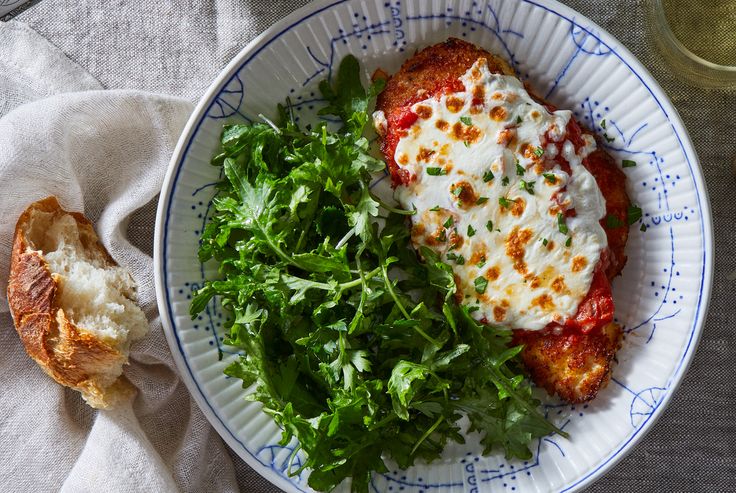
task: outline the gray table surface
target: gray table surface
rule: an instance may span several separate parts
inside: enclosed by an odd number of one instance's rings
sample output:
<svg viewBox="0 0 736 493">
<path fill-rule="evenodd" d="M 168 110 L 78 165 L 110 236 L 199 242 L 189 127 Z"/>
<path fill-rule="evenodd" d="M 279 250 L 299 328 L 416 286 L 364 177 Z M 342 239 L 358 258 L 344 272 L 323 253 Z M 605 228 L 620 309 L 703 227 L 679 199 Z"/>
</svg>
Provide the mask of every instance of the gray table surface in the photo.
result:
<svg viewBox="0 0 736 493">
<path fill-rule="evenodd" d="M 736 201 L 733 196 L 736 185 L 732 162 L 736 153 L 736 91 L 699 89 L 683 81 L 666 66 L 649 40 L 645 14 L 646 0 L 569 0 L 563 2 L 606 29 L 638 57 L 668 94 L 685 122 L 701 161 L 711 199 L 715 230 L 715 280 L 707 324 L 693 363 L 681 386 L 658 422 L 629 455 L 587 491 L 594 492 L 627 491 L 736 491 L 736 336 L 731 322 L 736 318 L 736 304 L 732 295 L 736 285 L 728 276 L 736 270 Z M 180 95 L 196 101 L 216 74 L 243 45 L 274 22 L 304 4 L 304 0 L 245 1 L 207 0 L 188 2 L 187 12 L 181 11 L 169 22 L 177 28 L 146 38 L 146 51 L 139 54 L 135 66 L 127 66 L 125 77 L 120 77 L 121 52 L 109 57 L 98 56 L 111 32 L 127 32 L 135 22 L 170 13 L 170 2 L 142 0 L 123 8 L 124 2 L 115 2 L 115 9 L 127 8 L 125 15 L 89 16 L 89 11 L 103 12 L 113 4 L 102 1 L 76 2 L 60 0 L 44 0 L 17 17 L 54 43 L 109 88 L 132 87 Z M 242 491 L 259 493 L 278 491 L 233 454 Z M 165 62 L 165 55 L 174 52 L 189 62 L 189 70 L 183 75 L 180 67 Z M 223 12 L 229 12 L 232 18 L 223 18 Z M 199 57 L 203 49 L 207 56 Z"/>
</svg>

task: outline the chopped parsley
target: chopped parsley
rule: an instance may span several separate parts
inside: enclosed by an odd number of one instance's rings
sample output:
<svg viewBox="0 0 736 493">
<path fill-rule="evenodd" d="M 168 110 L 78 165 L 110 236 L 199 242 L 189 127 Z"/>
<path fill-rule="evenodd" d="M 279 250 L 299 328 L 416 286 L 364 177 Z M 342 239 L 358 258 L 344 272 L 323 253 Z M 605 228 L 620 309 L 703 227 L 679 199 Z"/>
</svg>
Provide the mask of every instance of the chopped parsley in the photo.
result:
<svg viewBox="0 0 736 493">
<path fill-rule="evenodd" d="M 624 222 L 619 219 L 619 218 L 612 214 L 610 214 L 606 216 L 606 227 L 610 229 L 613 229 L 618 228 L 624 226 Z"/>
<path fill-rule="evenodd" d="M 461 118 L 460 116 L 460 121 L 467 126 L 472 126 L 473 124 L 472 120 L 470 117 L 466 116 L 462 116 Z"/>
<path fill-rule="evenodd" d="M 646 225 L 642 223 L 640 229 L 640 231 L 645 232 L 647 230 L 647 226 Z"/>
<path fill-rule="evenodd" d="M 491 170 L 487 170 L 483 175 L 483 181 L 487 183 L 488 182 L 492 181 L 494 179 L 494 175 L 492 171 Z"/>
<path fill-rule="evenodd" d="M 437 238 L 437 240 L 441 242 L 445 242 L 447 238 L 445 229 L 442 229 L 442 230 Z"/>
<path fill-rule="evenodd" d="M 568 228 L 566 224 L 566 219 L 564 214 L 562 213 L 558 213 L 557 215 L 558 229 L 560 233 L 564 234 L 568 234 Z"/>
<path fill-rule="evenodd" d="M 448 253 L 445 257 L 449 260 L 453 260 L 456 264 L 460 265 L 464 265 L 465 263 L 465 258 L 461 255 L 453 253 Z"/>
<path fill-rule="evenodd" d="M 524 180 L 520 180 L 520 189 L 523 190 L 532 195 L 534 195 L 534 189 L 535 181 L 532 181 L 528 182 Z"/>
<path fill-rule="evenodd" d="M 467 228 L 467 233 L 468 237 L 471 237 L 475 235 L 476 231 L 472 226 L 472 225 L 469 224 Z"/>
<path fill-rule="evenodd" d="M 475 205 L 480 205 L 488 201 L 488 197 L 486 197 L 482 196 L 478 198 L 475 203 L 477 204 Z"/>
<path fill-rule="evenodd" d="M 452 190 L 452 194 L 456 197 L 459 197 L 463 192 L 463 188 L 462 186 L 458 186 Z"/>
<path fill-rule="evenodd" d="M 634 224 L 642 218 L 642 209 L 635 205 L 630 205 L 627 211 L 627 221 L 629 225 Z"/>
<path fill-rule="evenodd" d="M 543 178 L 544 176 L 545 181 L 553 185 L 557 183 L 557 179 L 555 175 L 551 173 L 543 173 Z"/>
<path fill-rule="evenodd" d="M 493 232 L 493 228 L 494 226 L 492 221 L 490 219 L 486 224 L 486 228 L 487 228 L 489 232 Z"/>
<path fill-rule="evenodd" d="M 600 126 L 604 129 L 606 129 L 606 120 L 604 119 L 600 122 Z"/>
<path fill-rule="evenodd" d="M 479 294 L 484 294 L 486 290 L 488 284 L 488 280 L 484 277 L 482 276 L 478 276 L 474 281 L 475 291 Z"/>
<path fill-rule="evenodd" d="M 517 176 L 522 176 L 524 175 L 526 171 L 524 167 L 519 164 L 518 160 L 517 159 L 516 166 L 516 172 Z"/>
<path fill-rule="evenodd" d="M 572 237 L 568 237 L 565 243 L 566 248 L 567 247 L 570 247 L 572 242 Z"/>
<path fill-rule="evenodd" d="M 604 133 L 603 136 L 605 140 L 609 143 L 611 143 L 615 141 L 615 137 L 612 137 L 614 138 L 608 136 L 607 133 Z"/>
<path fill-rule="evenodd" d="M 508 199 L 504 197 L 500 197 L 499 200 L 499 205 L 502 207 L 506 208 L 510 207 L 511 203 L 516 201 Z"/>
<path fill-rule="evenodd" d="M 435 205 L 435 206 L 429 209 L 430 211 L 435 212 L 440 210 L 440 206 L 439 205 Z"/>
<path fill-rule="evenodd" d="M 622 161 L 622 167 L 625 168 L 636 167 L 637 165 L 636 161 L 625 159 L 623 160 Z"/>
<path fill-rule="evenodd" d="M 542 241 L 543 246 L 547 246 L 548 244 L 548 240 L 545 238 L 543 238 Z"/>
<path fill-rule="evenodd" d="M 447 173 L 445 169 L 440 167 L 427 167 L 426 170 L 427 174 L 433 176 L 439 176 L 446 175 Z"/>
<path fill-rule="evenodd" d="M 545 152 L 543 148 L 541 147 L 537 147 L 533 152 L 536 157 L 541 157 L 544 153 Z"/>
<path fill-rule="evenodd" d="M 466 147 L 470 147 L 470 142 L 466 140 L 467 141 L 464 141 L 465 148 Z"/>
<path fill-rule="evenodd" d="M 449 228 L 453 226 L 454 222 L 454 218 L 451 216 L 449 216 L 443 225 L 445 228 Z"/>
<path fill-rule="evenodd" d="M 520 116 L 517 116 L 516 119 L 516 123 L 517 125 L 521 124 L 523 120 L 522 119 Z"/>
<path fill-rule="evenodd" d="M 502 184 L 503 186 L 507 186 L 509 184 L 509 180 L 510 181 L 508 176 L 504 176 L 502 180 Z"/>
</svg>

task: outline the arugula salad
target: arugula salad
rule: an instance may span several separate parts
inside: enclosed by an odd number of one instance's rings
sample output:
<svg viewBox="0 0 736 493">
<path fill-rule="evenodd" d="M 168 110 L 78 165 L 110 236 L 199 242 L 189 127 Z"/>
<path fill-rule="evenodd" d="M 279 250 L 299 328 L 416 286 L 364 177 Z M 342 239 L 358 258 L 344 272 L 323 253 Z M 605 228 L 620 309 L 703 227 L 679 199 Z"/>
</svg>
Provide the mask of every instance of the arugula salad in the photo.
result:
<svg viewBox="0 0 736 493">
<path fill-rule="evenodd" d="M 361 85 L 359 61 L 350 55 L 343 60 L 333 84 L 326 80 L 318 86 L 328 105 L 319 114 L 338 116 L 343 126 L 332 132 L 326 123 L 300 129 L 288 104 L 278 106 L 279 121 L 224 126 L 220 150 L 211 163 L 222 168 L 224 178 L 213 201 L 214 213 L 202 234 L 199 255 L 200 262 L 216 261 L 220 276 L 207 281 L 192 300 L 190 313 L 195 318 L 216 296 L 229 317 L 227 343 L 243 352 L 224 372 L 241 381 L 249 400 L 258 401 L 283 431 L 282 446 L 296 438 L 307 459 L 290 474 L 310 468 L 309 485 L 316 490 L 329 491 L 350 477 L 352 491 L 367 493 L 371 472 L 387 472 L 386 459 L 405 469 L 417 461 L 437 460 L 448 441 L 463 442 L 463 431 L 480 432 L 485 454 L 503 451 L 507 458 L 530 459 L 529 442 L 551 433 L 565 434 L 545 419 L 516 358 L 522 346 L 510 347 L 511 331 L 477 323 L 468 308 L 454 302 L 455 284 L 451 268 L 424 246 L 419 253 L 412 248 L 406 217 L 414 212 L 398 209 L 383 202 L 370 191 L 371 178 L 384 170 L 386 164 L 369 154 L 369 141 L 363 134 L 369 118 L 369 106 L 384 84 L 379 80 L 367 90 Z M 462 430 L 458 420 L 466 415 L 469 428 Z"/>
</svg>

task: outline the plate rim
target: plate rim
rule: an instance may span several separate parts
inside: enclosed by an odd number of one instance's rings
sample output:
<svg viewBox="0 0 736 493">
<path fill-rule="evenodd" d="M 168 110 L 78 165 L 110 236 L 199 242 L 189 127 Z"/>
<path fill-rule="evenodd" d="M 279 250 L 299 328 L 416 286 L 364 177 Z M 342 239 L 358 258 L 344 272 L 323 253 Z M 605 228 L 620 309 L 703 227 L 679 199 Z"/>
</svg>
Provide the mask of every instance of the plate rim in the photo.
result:
<svg viewBox="0 0 736 493">
<path fill-rule="evenodd" d="M 259 460 L 229 429 L 200 389 L 186 360 L 173 320 L 164 270 L 165 241 L 168 231 L 168 212 L 178 176 L 196 133 L 219 93 L 258 53 L 288 30 L 328 9 L 344 3 L 360 3 L 360 0 L 317 0 L 296 10 L 268 28 L 250 42 L 224 67 L 199 100 L 182 131 L 169 163 L 159 196 L 154 234 L 154 272 L 156 295 L 161 322 L 172 357 L 187 388 L 204 415 L 222 438 L 249 466 L 273 484 L 287 491 L 305 491 Z M 711 205 L 700 162 L 689 135 L 678 112 L 657 81 L 635 56 L 615 37 L 585 16 L 556 0 L 516 0 L 538 7 L 571 23 L 586 32 L 611 50 L 647 90 L 666 116 L 682 150 L 695 185 L 695 194 L 700 208 L 703 255 L 702 280 L 693 327 L 680 362 L 669 378 L 671 383 L 665 396 L 651 415 L 619 447 L 612 450 L 586 473 L 571 484 L 565 485 L 558 491 L 578 491 L 597 480 L 627 456 L 649 431 L 662 414 L 681 384 L 694 358 L 704 329 L 712 292 L 714 261 L 714 242 Z M 614 47 L 605 38 L 618 43 Z"/>
</svg>

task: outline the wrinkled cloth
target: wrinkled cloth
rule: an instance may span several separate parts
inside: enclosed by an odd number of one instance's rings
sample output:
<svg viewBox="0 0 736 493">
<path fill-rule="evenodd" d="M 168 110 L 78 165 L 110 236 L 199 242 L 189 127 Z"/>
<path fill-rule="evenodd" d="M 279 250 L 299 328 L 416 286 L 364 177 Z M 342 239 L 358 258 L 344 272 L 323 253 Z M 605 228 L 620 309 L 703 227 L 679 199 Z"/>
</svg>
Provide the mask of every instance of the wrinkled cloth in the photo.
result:
<svg viewBox="0 0 736 493">
<path fill-rule="evenodd" d="M 143 305 L 151 323 L 151 335 L 133 348 L 133 361 L 126 373 L 139 389 L 139 397 L 118 415 L 88 409 L 77 395 L 54 384 L 26 357 L 6 313 L 0 314 L 0 337 L 6 352 L 0 359 L 0 385 L 4 392 L 0 413 L 0 491 L 53 491 L 64 487 L 69 491 L 115 491 L 119 483 L 105 483 L 105 489 L 95 487 L 113 475 L 129 475 L 129 480 L 116 491 L 245 491 L 259 493 L 278 491 L 225 447 L 189 397 L 177 375 L 161 331 L 151 289 L 150 263 L 155 215 L 155 191 L 144 204 L 148 188 L 134 190 L 139 207 L 115 194 L 126 195 L 117 168 L 105 166 L 97 177 L 79 174 L 92 160 L 87 156 L 85 162 L 36 176 L 65 176 L 63 182 L 84 191 L 80 194 L 59 192 L 64 206 L 83 209 L 96 223 L 114 257 L 125 263 L 133 260 Z M 669 95 L 686 124 L 703 166 L 712 204 L 716 245 L 715 277 L 708 321 L 692 367 L 660 420 L 625 459 L 586 491 L 735 491 L 736 482 L 736 336 L 731 323 L 736 317 L 736 305 L 731 301 L 736 284 L 728 275 L 736 270 L 736 202 L 731 198 L 736 181 L 730 165 L 736 153 L 736 122 L 731 113 L 736 104 L 736 92 L 695 88 L 671 72 L 652 43 L 645 13 L 648 0 L 568 0 L 563 2 L 608 30 L 647 67 Z M 218 73 L 243 46 L 274 22 L 307 2 L 303 0 L 224 0 L 107 2 L 101 1 L 43 0 L 0 30 L 0 116 L 19 105 L 64 92 L 101 89 L 132 89 L 174 95 L 195 103 Z M 14 127 L 35 135 L 48 126 L 21 122 L 19 110 L 0 120 L 0 178 L 5 178 L 6 166 L 15 167 L 15 182 L 3 181 L 3 195 L 33 181 L 23 173 L 47 161 L 40 142 L 12 143 L 23 137 Z M 7 267 L 7 228 L 25 202 L 57 190 L 36 188 L 30 196 L 11 203 L 3 197 L 3 222 L 0 228 L 0 268 Z M 171 111 L 183 101 L 129 91 L 138 99 L 152 125 L 162 124 L 160 111 Z M 159 161 L 151 159 L 146 176 L 155 181 L 166 167 L 167 156 Z M 37 103 L 37 122 L 53 117 L 47 109 L 61 110 L 60 106 Z M 127 106 L 115 91 L 111 102 L 96 92 L 99 104 Z M 148 275 L 140 276 L 141 265 L 148 265 Z M 166 144 L 170 154 L 176 134 Z M 116 436 L 126 439 L 124 446 L 116 442 Z M 64 147 L 71 152 L 77 144 Z"/>
</svg>

